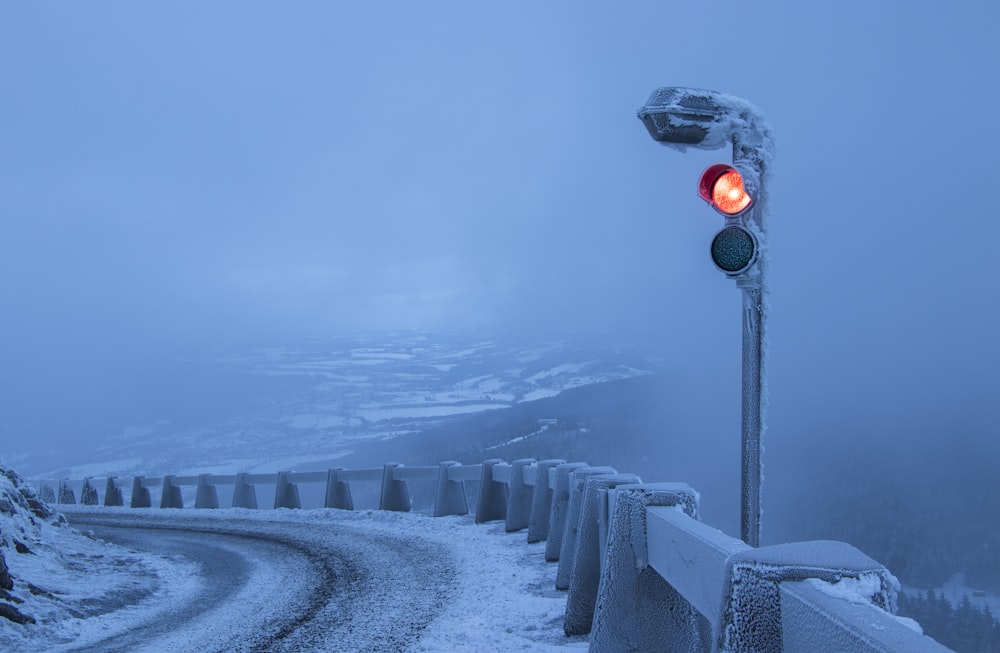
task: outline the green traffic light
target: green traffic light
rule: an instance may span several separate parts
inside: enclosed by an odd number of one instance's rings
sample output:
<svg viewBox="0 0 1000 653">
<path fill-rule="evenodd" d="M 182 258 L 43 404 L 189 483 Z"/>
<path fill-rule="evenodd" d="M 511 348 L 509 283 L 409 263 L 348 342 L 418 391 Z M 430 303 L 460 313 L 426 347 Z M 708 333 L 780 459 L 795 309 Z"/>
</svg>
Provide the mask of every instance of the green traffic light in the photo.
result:
<svg viewBox="0 0 1000 653">
<path fill-rule="evenodd" d="M 716 266 L 728 274 L 738 274 L 749 268 L 755 262 L 757 251 L 756 240 L 751 233 L 741 226 L 727 226 L 717 233 L 711 244 L 711 255 Z"/>
</svg>

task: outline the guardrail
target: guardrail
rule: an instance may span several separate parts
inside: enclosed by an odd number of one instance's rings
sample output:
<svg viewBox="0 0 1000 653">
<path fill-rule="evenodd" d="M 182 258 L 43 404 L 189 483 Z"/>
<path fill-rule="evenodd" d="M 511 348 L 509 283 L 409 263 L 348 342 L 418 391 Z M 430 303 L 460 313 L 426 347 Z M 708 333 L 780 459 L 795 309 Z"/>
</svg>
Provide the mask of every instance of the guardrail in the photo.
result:
<svg viewBox="0 0 1000 653">
<path fill-rule="evenodd" d="M 128 505 L 135 508 L 152 507 L 151 489 L 158 488 L 160 508 L 184 508 L 182 488 L 194 486 L 194 508 L 219 508 L 218 485 L 233 485 L 232 507 L 256 509 L 256 485 L 274 484 L 274 508 L 300 509 L 299 484 L 325 484 L 324 507 L 353 511 L 352 483 L 379 484 L 379 510 L 410 511 L 412 503 L 408 483 L 434 483 L 433 516 L 462 515 L 470 513 L 466 483 L 477 483 L 475 522 L 504 521 L 506 532 L 526 531 L 528 543 L 545 541 L 545 560 L 556 563 L 555 588 L 568 591 L 564 627 L 566 635 L 590 635 L 590 652 L 599 653 L 642 651 L 704 651 L 797 653 L 874 652 L 936 653 L 949 650 L 911 627 L 912 623 L 894 616 L 898 583 L 887 569 L 846 542 L 813 541 L 754 548 L 698 521 L 699 495 L 684 483 L 643 483 L 635 474 L 621 474 L 612 468 L 564 461 L 521 459 L 509 463 L 495 459 L 467 466 L 450 460 L 435 466 L 407 467 L 393 462 L 379 468 L 257 474 L 133 477 Z M 94 477 L 75 481 L 38 481 L 41 499 L 57 503 L 75 503 L 77 486 L 83 504 L 102 504 Z M 125 506 L 123 487 L 115 477 L 104 478 L 103 506 Z"/>
</svg>

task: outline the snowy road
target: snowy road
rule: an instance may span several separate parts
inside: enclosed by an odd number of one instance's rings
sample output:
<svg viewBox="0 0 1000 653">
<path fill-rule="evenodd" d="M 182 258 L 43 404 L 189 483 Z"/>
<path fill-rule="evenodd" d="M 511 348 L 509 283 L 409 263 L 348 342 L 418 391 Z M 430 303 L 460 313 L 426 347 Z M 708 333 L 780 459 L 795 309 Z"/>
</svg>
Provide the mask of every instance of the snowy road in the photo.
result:
<svg viewBox="0 0 1000 653">
<path fill-rule="evenodd" d="M 193 642 L 203 651 L 300 651 L 323 650 L 391 651 L 407 649 L 440 610 L 454 574 L 449 561 L 426 542 L 358 528 L 312 530 L 296 525 L 244 519 L 212 524 L 201 518 L 178 514 L 159 516 L 73 514 L 68 515 L 72 526 L 91 530 L 100 537 L 148 553 L 185 558 L 197 566 L 199 584 L 195 591 L 183 597 L 181 604 L 155 604 L 136 628 L 76 650 L 126 651 L 190 650 Z"/>
<path fill-rule="evenodd" d="M 482 651 L 517 649 L 539 651 L 586 650 L 586 639 L 568 639 L 561 633 L 566 594 L 552 590 L 555 566 L 544 562 L 544 543 L 526 545 L 523 533 L 505 534 L 502 523 L 475 525 L 469 517 L 431 518 L 421 515 L 382 512 L 202 510 L 115 509 L 75 507 L 64 511 L 72 526 L 144 554 L 153 564 L 143 592 L 93 608 L 74 637 L 51 650 L 72 651 Z"/>
</svg>

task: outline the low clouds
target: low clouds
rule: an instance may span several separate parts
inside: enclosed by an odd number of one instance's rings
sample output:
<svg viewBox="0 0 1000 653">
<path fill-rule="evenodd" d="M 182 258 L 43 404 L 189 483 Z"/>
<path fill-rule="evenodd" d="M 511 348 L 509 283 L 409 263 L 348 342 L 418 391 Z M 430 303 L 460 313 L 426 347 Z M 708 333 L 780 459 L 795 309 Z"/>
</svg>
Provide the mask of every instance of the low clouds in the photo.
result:
<svg viewBox="0 0 1000 653">
<path fill-rule="evenodd" d="M 470 326 L 528 332 L 607 334 L 644 341 L 680 369 L 739 376 L 739 292 L 710 265 L 707 246 L 722 221 L 694 196 L 697 174 L 729 152 L 676 152 L 653 144 L 633 113 L 661 84 L 706 87 L 744 97 L 761 108 L 777 140 L 769 222 L 771 259 L 773 432 L 796 431 L 811 418 L 792 407 L 825 404 L 825 397 L 888 395 L 887 406 L 905 406 L 911 397 L 950 396 L 967 411 L 985 412 L 981 388 L 997 386 L 998 351 L 985 345 L 1000 326 L 988 245 L 1000 236 L 985 187 L 996 164 L 997 136 L 976 121 L 995 101 L 990 65 L 998 59 L 987 8 L 920 6 L 883 8 L 852 2 L 820 7 L 757 7 L 736 21 L 746 32 L 718 31 L 701 6 L 637 7 L 524 2 L 497 7 L 272 5 L 76 8 L 4 7 L 0 65 L 8 86 L 0 164 L 0 298 L 4 311 L 4 383 L 19 397 L 50 397 L 89 381 L 96 366 L 126 370 L 158 354 L 345 330 Z M 2 411 L 25 424 L 35 416 L 13 400 Z M 55 374 L 75 381 L 51 386 Z"/>
</svg>

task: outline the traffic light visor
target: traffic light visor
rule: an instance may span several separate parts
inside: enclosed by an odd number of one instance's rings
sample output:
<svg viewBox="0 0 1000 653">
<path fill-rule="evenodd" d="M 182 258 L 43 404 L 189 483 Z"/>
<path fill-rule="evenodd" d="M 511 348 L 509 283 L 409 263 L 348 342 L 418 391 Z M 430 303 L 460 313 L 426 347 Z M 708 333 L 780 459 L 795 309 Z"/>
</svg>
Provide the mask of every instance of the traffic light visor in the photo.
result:
<svg viewBox="0 0 1000 653">
<path fill-rule="evenodd" d="M 738 215 L 748 209 L 753 202 L 753 198 L 747 191 L 744 185 L 743 177 L 737 169 L 727 164 L 716 164 L 711 166 L 702 174 L 699 184 L 699 195 L 706 201 L 723 214 L 730 216 Z"/>
</svg>

